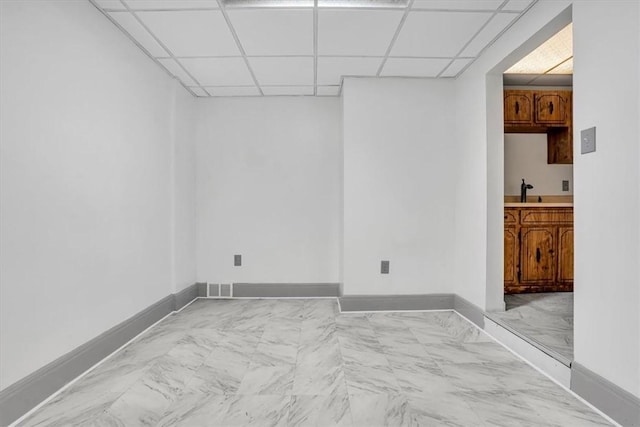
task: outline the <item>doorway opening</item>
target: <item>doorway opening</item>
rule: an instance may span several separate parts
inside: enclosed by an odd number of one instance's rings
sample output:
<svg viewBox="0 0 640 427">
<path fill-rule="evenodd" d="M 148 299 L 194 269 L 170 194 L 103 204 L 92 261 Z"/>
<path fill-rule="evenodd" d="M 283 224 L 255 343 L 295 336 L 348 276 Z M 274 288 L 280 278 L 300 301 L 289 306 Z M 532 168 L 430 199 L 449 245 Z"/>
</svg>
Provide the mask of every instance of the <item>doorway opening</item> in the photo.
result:
<svg viewBox="0 0 640 427">
<path fill-rule="evenodd" d="M 503 287 L 505 311 L 490 313 L 490 318 L 565 365 L 570 366 L 573 359 L 573 243 L 574 239 L 573 222 L 573 68 L 572 25 L 568 24 L 503 73 L 504 143 L 504 184 L 503 216 L 504 264 Z"/>
</svg>

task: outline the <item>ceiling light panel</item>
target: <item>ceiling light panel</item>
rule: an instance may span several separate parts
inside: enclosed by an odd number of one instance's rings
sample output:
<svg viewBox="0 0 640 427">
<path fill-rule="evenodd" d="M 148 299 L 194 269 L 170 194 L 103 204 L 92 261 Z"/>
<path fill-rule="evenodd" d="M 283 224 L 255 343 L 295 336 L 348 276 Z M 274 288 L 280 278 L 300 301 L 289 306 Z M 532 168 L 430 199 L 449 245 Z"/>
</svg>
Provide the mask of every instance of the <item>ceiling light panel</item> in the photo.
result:
<svg viewBox="0 0 640 427">
<path fill-rule="evenodd" d="M 175 56 L 209 56 L 240 55 L 239 50 L 224 18 L 220 11 L 206 10 L 207 11 L 137 12 L 138 16 Z"/>
<path fill-rule="evenodd" d="M 320 85 L 340 85 L 342 75 L 371 76 L 375 76 L 379 67 L 382 62 L 383 58 L 359 57 L 319 57 L 317 65 L 317 83 Z"/>
<path fill-rule="evenodd" d="M 109 16 L 113 19 L 135 40 L 154 57 L 164 57 L 169 55 L 156 41 L 151 35 L 138 21 L 130 12 L 108 12 Z"/>
<path fill-rule="evenodd" d="M 318 0 L 318 7 L 339 8 L 393 8 L 402 9 L 406 8 L 408 4 L 408 0 Z"/>
<path fill-rule="evenodd" d="M 194 81 L 174 59 L 168 58 L 170 59 L 157 59 L 172 75 L 178 79 L 187 86 L 193 86 L 198 84 Z"/>
<path fill-rule="evenodd" d="M 314 8 L 314 0 L 222 0 L 226 9 L 247 8 Z"/>
<path fill-rule="evenodd" d="M 485 10 L 492 11 L 497 9 L 503 2 L 503 0 L 415 0 L 411 9 L 425 9 L 448 10 Z"/>
<path fill-rule="evenodd" d="M 257 87 L 253 86 L 239 86 L 217 87 L 206 87 L 207 92 L 214 96 L 218 97 L 239 96 L 260 96 L 260 93 Z"/>
<path fill-rule="evenodd" d="M 457 59 L 452 62 L 449 66 L 439 77 L 456 77 L 461 70 L 472 61 L 472 58 L 467 58 L 463 59 Z"/>
<path fill-rule="evenodd" d="M 460 56 L 477 56 L 486 46 L 492 42 L 495 37 L 512 23 L 519 15 L 513 14 L 500 13 L 495 15 L 481 31 L 469 44 L 462 52 Z"/>
<path fill-rule="evenodd" d="M 532 2 L 532 0 L 510 0 L 501 10 L 505 11 L 509 11 L 520 12 L 527 8 Z"/>
<path fill-rule="evenodd" d="M 340 86 L 318 86 L 316 92 L 318 96 L 338 96 L 340 92 Z"/>
<path fill-rule="evenodd" d="M 397 29 L 404 12 L 400 11 L 380 10 L 318 10 L 318 54 L 323 55 L 369 56 L 380 56 L 384 55 Z"/>
<path fill-rule="evenodd" d="M 249 62 L 260 85 L 287 86 L 294 85 L 305 86 L 314 84 L 314 63 L 313 58 L 305 57 L 250 57 Z"/>
<path fill-rule="evenodd" d="M 235 57 L 237 58 L 188 58 L 180 59 L 182 64 L 189 72 L 203 86 L 250 86 L 255 84 L 243 58 Z"/>
<path fill-rule="evenodd" d="M 570 24 L 564 28 L 549 39 L 506 71 L 507 74 L 519 73 L 534 74 L 543 74 L 573 56 L 572 25 Z"/>
<path fill-rule="evenodd" d="M 435 77 L 449 64 L 450 60 L 448 59 L 411 58 L 389 58 L 386 63 L 381 73 L 382 76 L 413 77 Z"/>
<path fill-rule="evenodd" d="M 313 55 L 313 10 L 243 9 L 237 9 L 227 11 L 233 27 L 247 55 Z"/>
<path fill-rule="evenodd" d="M 414 11 L 410 12 L 391 52 L 391 56 L 436 57 L 454 57 L 492 15 L 484 13 L 448 12 L 432 12 Z"/>
<path fill-rule="evenodd" d="M 573 74 L 573 58 L 571 58 L 566 61 L 560 64 L 549 71 L 548 74 Z"/>
<path fill-rule="evenodd" d="M 218 8 L 217 0 L 124 0 L 131 9 L 138 10 L 176 10 L 199 9 L 207 9 Z"/>
<path fill-rule="evenodd" d="M 314 86 L 262 86 L 262 90 L 265 96 L 298 95 L 314 95 Z"/>
</svg>

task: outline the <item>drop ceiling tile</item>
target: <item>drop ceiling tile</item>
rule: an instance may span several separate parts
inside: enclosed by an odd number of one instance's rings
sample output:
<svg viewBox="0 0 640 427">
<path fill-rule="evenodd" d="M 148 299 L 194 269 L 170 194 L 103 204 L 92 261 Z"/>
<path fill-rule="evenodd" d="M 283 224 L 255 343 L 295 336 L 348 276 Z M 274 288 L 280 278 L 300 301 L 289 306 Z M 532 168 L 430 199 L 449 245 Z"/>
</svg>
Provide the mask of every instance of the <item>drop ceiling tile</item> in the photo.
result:
<svg viewBox="0 0 640 427">
<path fill-rule="evenodd" d="M 532 0 L 511 0 L 501 9 L 504 11 L 522 11 L 532 3 Z"/>
<path fill-rule="evenodd" d="M 216 0 L 124 0 L 130 8 L 136 10 L 165 10 L 188 9 L 219 8 Z"/>
<path fill-rule="evenodd" d="M 339 96 L 340 92 L 340 86 L 318 86 L 317 89 L 317 96 Z"/>
<path fill-rule="evenodd" d="M 168 58 L 170 59 L 158 59 L 159 62 L 175 77 L 179 79 L 183 83 L 188 86 L 193 86 L 197 84 L 179 65 L 174 59 Z"/>
<path fill-rule="evenodd" d="M 317 81 L 319 85 L 340 85 L 342 75 L 372 76 L 376 75 L 378 69 L 382 62 L 383 58 L 379 57 L 319 57 L 318 62 Z"/>
<path fill-rule="evenodd" d="M 273 85 L 277 86 L 292 85 L 314 85 L 314 77 L 313 58 L 303 57 L 253 57 L 249 59 L 250 65 L 260 85 Z"/>
<path fill-rule="evenodd" d="M 381 73 L 381 76 L 425 77 L 435 77 L 445 68 L 450 61 L 449 59 L 410 58 L 389 58 L 386 63 Z"/>
<path fill-rule="evenodd" d="M 221 11 L 213 10 L 205 11 L 183 11 L 137 12 L 138 16 L 175 56 L 208 56 L 241 55 Z"/>
<path fill-rule="evenodd" d="M 441 77 L 453 77 L 457 76 L 460 71 L 468 64 L 474 59 L 471 58 L 467 58 L 463 59 L 458 59 L 454 60 L 450 66 L 441 74 Z"/>
<path fill-rule="evenodd" d="M 471 38 L 492 15 L 484 13 L 462 12 L 433 12 L 415 11 L 410 12 L 391 52 L 391 56 L 440 57 L 454 57 Z"/>
<path fill-rule="evenodd" d="M 484 48 L 502 31 L 510 25 L 518 15 L 509 13 L 500 13 L 495 15 L 487 25 L 471 42 L 462 52 L 460 56 L 477 56 L 483 48 Z"/>
<path fill-rule="evenodd" d="M 130 12 L 108 12 L 109 16 L 115 20 L 119 25 L 123 27 L 125 31 L 149 52 L 152 56 L 157 57 L 168 56 L 167 52 L 161 47 L 149 33 L 136 19 Z"/>
<path fill-rule="evenodd" d="M 496 10 L 503 2 L 503 0 L 415 0 L 411 9 L 427 9 L 450 10 Z"/>
<path fill-rule="evenodd" d="M 227 12 L 238 37 L 247 55 L 313 55 L 313 10 L 251 9 L 235 9 Z"/>
<path fill-rule="evenodd" d="M 97 5 L 101 8 L 107 10 L 126 10 L 125 6 L 119 1 L 121 0 L 94 0 Z"/>
<path fill-rule="evenodd" d="M 184 58 L 179 60 L 183 65 L 198 81 L 202 86 L 248 86 L 255 85 L 244 59 L 237 57 L 234 58 Z"/>
<path fill-rule="evenodd" d="M 400 11 L 380 10 L 322 10 L 318 10 L 318 54 L 323 55 L 381 56 L 385 54 L 396 31 L 404 12 Z"/>
<path fill-rule="evenodd" d="M 201 88 L 196 86 L 197 87 L 189 87 L 189 88 L 196 96 L 201 97 L 208 97 L 209 95 L 205 90 Z"/>
<path fill-rule="evenodd" d="M 206 87 L 207 92 L 211 94 L 211 96 L 260 96 L 260 92 L 256 86 L 230 86 L 226 87 Z"/>
<path fill-rule="evenodd" d="M 261 86 L 263 92 L 265 96 L 290 95 L 314 95 L 314 86 Z"/>
</svg>

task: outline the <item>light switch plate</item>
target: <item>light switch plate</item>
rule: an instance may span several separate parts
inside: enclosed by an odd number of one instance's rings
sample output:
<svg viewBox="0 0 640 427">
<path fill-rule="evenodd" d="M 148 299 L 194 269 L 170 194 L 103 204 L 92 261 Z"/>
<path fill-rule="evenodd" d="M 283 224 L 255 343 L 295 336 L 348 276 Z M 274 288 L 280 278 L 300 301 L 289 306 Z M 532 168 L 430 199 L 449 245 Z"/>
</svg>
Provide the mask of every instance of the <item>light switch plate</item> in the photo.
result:
<svg viewBox="0 0 640 427">
<path fill-rule="evenodd" d="M 241 266 L 242 264 L 242 256 L 240 255 L 234 255 L 234 266 Z"/>
<path fill-rule="evenodd" d="M 567 180 L 563 180 L 562 183 L 562 191 L 569 191 L 569 181 Z"/>
<path fill-rule="evenodd" d="M 592 128 L 585 129 L 581 131 L 581 154 L 584 154 L 596 151 L 596 127 L 590 127 Z"/>
</svg>

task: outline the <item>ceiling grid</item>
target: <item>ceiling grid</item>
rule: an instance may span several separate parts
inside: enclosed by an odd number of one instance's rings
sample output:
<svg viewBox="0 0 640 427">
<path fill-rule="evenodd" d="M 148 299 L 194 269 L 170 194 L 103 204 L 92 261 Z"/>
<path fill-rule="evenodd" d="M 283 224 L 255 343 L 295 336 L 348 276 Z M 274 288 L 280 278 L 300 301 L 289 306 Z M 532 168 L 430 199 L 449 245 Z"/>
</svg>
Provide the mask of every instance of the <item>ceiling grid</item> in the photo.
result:
<svg viewBox="0 0 640 427">
<path fill-rule="evenodd" d="M 539 0 L 88 0 L 108 18 L 142 50 L 169 74 L 173 76 L 194 96 L 340 96 L 345 77 L 364 77 L 455 78 L 465 71 L 486 49 Z"/>
</svg>

